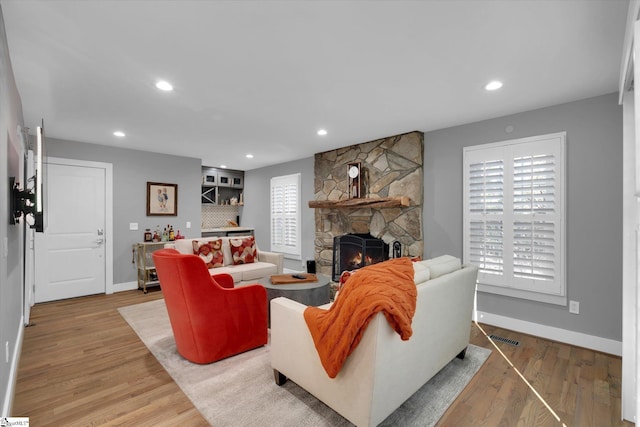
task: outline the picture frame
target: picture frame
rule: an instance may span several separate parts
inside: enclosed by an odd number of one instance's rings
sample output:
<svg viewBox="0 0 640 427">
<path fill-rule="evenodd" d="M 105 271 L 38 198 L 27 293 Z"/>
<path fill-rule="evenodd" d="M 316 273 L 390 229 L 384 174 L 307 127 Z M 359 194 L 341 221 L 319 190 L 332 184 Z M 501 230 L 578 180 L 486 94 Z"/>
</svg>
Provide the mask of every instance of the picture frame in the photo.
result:
<svg viewBox="0 0 640 427">
<path fill-rule="evenodd" d="M 174 184 L 153 182 L 147 182 L 147 192 L 146 211 L 147 216 L 177 216 L 178 206 L 178 185 Z"/>
</svg>

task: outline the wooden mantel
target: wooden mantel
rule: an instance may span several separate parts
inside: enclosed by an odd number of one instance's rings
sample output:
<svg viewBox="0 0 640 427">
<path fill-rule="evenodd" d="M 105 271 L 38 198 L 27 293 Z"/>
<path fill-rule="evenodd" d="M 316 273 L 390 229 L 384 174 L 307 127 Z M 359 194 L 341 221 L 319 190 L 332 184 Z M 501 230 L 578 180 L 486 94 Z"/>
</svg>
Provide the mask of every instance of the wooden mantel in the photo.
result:
<svg viewBox="0 0 640 427">
<path fill-rule="evenodd" d="M 309 201 L 309 208 L 329 208 L 344 209 L 375 208 L 390 208 L 410 206 L 410 199 L 406 195 L 401 197 L 371 198 L 357 198 L 345 200 L 335 200 Z"/>
</svg>

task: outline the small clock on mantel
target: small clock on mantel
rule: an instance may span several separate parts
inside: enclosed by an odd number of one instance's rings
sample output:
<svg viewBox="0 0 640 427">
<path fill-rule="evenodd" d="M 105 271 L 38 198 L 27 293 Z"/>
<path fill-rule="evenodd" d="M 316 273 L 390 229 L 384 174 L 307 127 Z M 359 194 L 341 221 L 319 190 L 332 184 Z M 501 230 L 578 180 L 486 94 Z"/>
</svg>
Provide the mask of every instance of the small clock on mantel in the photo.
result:
<svg viewBox="0 0 640 427">
<path fill-rule="evenodd" d="M 348 186 L 349 195 L 349 199 L 358 198 L 362 196 L 362 191 L 361 162 L 352 162 L 347 164 Z"/>
</svg>

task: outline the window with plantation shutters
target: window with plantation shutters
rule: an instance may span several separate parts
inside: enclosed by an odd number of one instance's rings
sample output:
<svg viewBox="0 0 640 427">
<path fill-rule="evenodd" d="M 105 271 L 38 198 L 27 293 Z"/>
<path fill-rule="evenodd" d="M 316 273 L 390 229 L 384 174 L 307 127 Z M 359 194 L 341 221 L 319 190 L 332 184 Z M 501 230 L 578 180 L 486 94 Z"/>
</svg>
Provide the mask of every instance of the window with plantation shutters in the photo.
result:
<svg viewBox="0 0 640 427">
<path fill-rule="evenodd" d="M 300 202 L 300 188 L 301 178 L 300 174 L 289 175 L 271 178 L 271 251 L 283 253 L 289 257 L 297 259 L 301 258 Z"/>
<path fill-rule="evenodd" d="M 566 292 L 564 258 L 564 158 L 566 133 L 559 133 L 464 148 L 464 256 L 466 261 L 479 267 L 478 290 L 557 304 L 566 304 Z"/>
</svg>

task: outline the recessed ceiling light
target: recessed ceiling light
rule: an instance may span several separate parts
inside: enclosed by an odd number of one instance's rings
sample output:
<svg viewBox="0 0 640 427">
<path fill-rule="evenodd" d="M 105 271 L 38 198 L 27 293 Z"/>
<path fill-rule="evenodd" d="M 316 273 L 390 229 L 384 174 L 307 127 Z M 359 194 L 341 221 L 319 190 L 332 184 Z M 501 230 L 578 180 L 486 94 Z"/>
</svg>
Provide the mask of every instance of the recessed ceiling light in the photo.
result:
<svg viewBox="0 0 640 427">
<path fill-rule="evenodd" d="M 497 90 L 503 86 L 503 83 L 499 81 L 495 80 L 497 81 L 492 81 L 488 83 L 485 87 L 486 90 L 489 91 Z"/>
<path fill-rule="evenodd" d="M 220 168 L 226 169 L 228 167 L 225 165 L 220 165 Z"/>
<path fill-rule="evenodd" d="M 169 83 L 166 81 L 161 80 L 161 81 L 156 82 L 156 87 L 161 90 L 164 91 L 171 91 L 173 90 L 173 86 Z"/>
<path fill-rule="evenodd" d="M 122 138 L 123 137 L 125 137 L 125 133 L 121 131 L 114 131 L 113 134 L 114 136 Z"/>
<path fill-rule="evenodd" d="M 324 129 L 320 129 L 317 131 L 317 135 L 322 136 L 323 136 L 327 135 L 328 131 Z"/>
<path fill-rule="evenodd" d="M 250 159 L 254 157 L 252 154 L 246 154 L 246 158 L 249 158 Z"/>
</svg>

